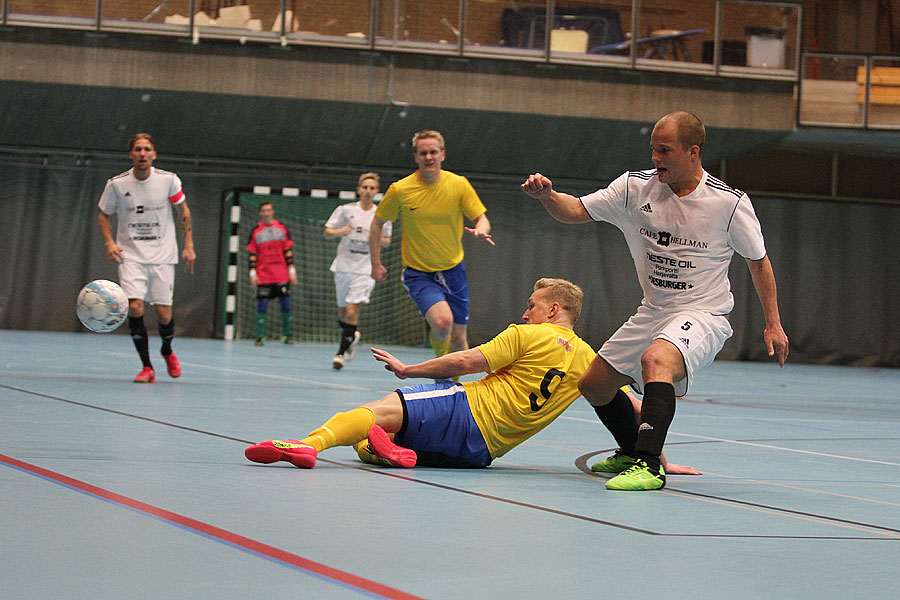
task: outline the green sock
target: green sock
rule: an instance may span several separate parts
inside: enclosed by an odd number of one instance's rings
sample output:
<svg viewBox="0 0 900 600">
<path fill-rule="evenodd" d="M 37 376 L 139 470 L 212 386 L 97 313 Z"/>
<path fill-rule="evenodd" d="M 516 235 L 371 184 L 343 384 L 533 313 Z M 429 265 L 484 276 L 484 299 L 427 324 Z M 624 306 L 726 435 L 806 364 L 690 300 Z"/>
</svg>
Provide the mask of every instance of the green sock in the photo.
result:
<svg viewBox="0 0 900 600">
<path fill-rule="evenodd" d="M 256 312 L 256 329 L 257 339 L 264 339 L 266 332 L 266 325 L 267 317 L 266 313 L 262 312 Z"/>
<path fill-rule="evenodd" d="M 282 336 L 289 337 L 291 336 L 292 313 L 290 311 L 286 312 L 282 312 L 281 317 L 282 332 Z"/>
</svg>

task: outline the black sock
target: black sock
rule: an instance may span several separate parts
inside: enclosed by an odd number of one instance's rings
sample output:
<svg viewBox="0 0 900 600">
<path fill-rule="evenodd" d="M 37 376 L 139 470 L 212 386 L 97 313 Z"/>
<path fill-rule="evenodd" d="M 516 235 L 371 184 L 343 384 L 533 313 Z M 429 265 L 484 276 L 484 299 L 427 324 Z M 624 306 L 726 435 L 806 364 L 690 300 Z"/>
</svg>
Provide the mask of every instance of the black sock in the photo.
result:
<svg viewBox="0 0 900 600">
<path fill-rule="evenodd" d="M 347 350 L 354 339 L 357 328 L 357 325 L 348 324 L 342 321 L 338 321 L 342 329 L 341 338 L 338 354 L 343 354 Z"/>
<path fill-rule="evenodd" d="M 635 420 L 634 410 L 630 400 L 620 388 L 610 403 L 603 406 L 593 407 L 598 417 L 611 433 L 618 444 L 622 453 L 628 456 L 634 457 L 636 452 L 635 447 L 638 434 L 637 424 Z"/>
<path fill-rule="evenodd" d="M 674 385 L 663 382 L 650 382 L 645 385 L 636 449 L 637 458 L 644 460 L 653 471 L 658 471 L 660 463 L 660 458 L 668 429 L 674 417 L 676 406 Z"/>
<path fill-rule="evenodd" d="M 139 317 L 128 317 L 129 329 L 133 342 L 142 362 L 143 366 L 152 368 L 152 366 L 149 355 L 147 331 L 144 323 L 143 316 Z"/>
<path fill-rule="evenodd" d="M 166 325 L 158 324 L 158 330 L 162 340 L 161 352 L 165 357 L 172 353 L 171 343 L 174 337 L 175 330 L 174 321 L 174 317 Z"/>
</svg>

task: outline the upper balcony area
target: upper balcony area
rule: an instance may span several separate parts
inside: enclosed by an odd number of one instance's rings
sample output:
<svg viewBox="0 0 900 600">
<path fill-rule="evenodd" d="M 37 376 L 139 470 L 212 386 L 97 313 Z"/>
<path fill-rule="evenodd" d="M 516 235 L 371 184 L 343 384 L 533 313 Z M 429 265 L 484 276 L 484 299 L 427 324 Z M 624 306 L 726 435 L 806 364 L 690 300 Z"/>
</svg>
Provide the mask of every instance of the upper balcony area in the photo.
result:
<svg viewBox="0 0 900 600">
<path fill-rule="evenodd" d="M 312 45 L 544 63 L 684 72 L 704 75 L 796 80 L 799 71 L 804 15 L 802 2 L 765 2 L 741 0 L 641 1 L 550 0 L 529 2 L 493 0 L 436 0 L 425 3 L 411 0 L 334 0 L 319 3 L 288 0 L 141 0 L 125 3 L 96 0 L 3 0 L 0 25 L 76 29 L 99 32 L 133 32 L 181 37 L 198 44 L 207 39 L 229 39 L 244 43 L 258 42 L 286 46 Z"/>
<path fill-rule="evenodd" d="M 197 45 L 209 40 L 232 40 L 241 44 L 265 44 L 286 47 L 321 46 L 382 52 L 424 54 L 551 65 L 579 65 L 603 69 L 657 71 L 717 77 L 797 82 L 795 124 L 861 128 L 900 128 L 900 57 L 891 53 L 899 43 L 892 0 L 865 0 L 858 2 L 779 2 L 743 0 L 641 1 L 552 0 L 525 2 L 494 0 L 334 0 L 316 3 L 293 0 L 140 0 L 126 3 L 97 0 L 0 0 L 0 27 L 31 27 L 173 36 Z M 865 42 L 885 37 L 886 43 Z"/>
<path fill-rule="evenodd" d="M 435 123 L 435 116 L 470 132 L 479 131 L 459 158 L 469 158 L 466 168 L 495 172 L 519 171 L 528 154 L 493 158 L 481 139 L 503 139 L 513 148 L 541 147 L 542 142 L 564 139 L 574 147 L 604 140 L 582 163 L 578 152 L 560 153 L 560 169 L 568 167 L 572 177 L 605 178 L 646 158 L 645 126 L 674 107 L 695 111 L 717 132 L 705 154 L 712 164 L 732 160 L 731 173 L 755 152 L 779 147 L 781 163 L 808 164 L 810 153 L 837 152 L 844 146 L 854 156 L 894 157 L 892 130 L 900 129 L 900 19 L 899 0 L 851 0 L 783 2 L 740 0 L 550 0 L 527 2 L 507 0 L 331 0 L 322 3 L 291 0 L 0 0 L 0 90 L 15 100 L 36 91 L 42 100 L 8 104 L 2 145 L 11 147 L 85 144 L 86 132 L 103 131 L 102 118 L 118 118 L 123 132 L 131 127 L 128 112 L 164 119 L 202 98 L 206 109 L 189 117 L 213 134 L 267 106 L 254 133 L 233 152 L 235 159 L 279 160 L 279 138 L 324 139 L 314 150 L 295 149 L 294 161 L 346 163 L 360 129 L 345 135 L 333 126 L 348 118 L 374 126 L 361 165 L 375 152 L 387 163 L 405 164 L 406 149 L 383 145 L 385 139 L 406 139 L 410 127 Z M 847 197 L 839 182 L 858 182 L 859 162 L 823 156 L 833 186 L 815 197 Z M 202 141 L 186 133 L 180 146 L 187 155 L 203 154 Z M 93 148 L 116 148 L 119 141 L 114 132 L 89 142 Z M 48 92 L 47 84 L 82 87 L 68 95 Z M 161 91 L 183 94 L 166 107 L 157 106 Z M 93 103 L 91 115 L 71 109 L 72 99 Z M 217 105 L 216 94 L 257 100 Z M 750 171 L 762 176 L 773 172 L 769 159 Z M 42 121 L 49 132 L 14 125 Z M 533 114 L 547 118 L 540 133 L 535 133 Z M 878 198 L 892 193 L 873 190 L 863 196 Z M 83 88 L 102 88 L 102 93 L 84 95 Z"/>
</svg>

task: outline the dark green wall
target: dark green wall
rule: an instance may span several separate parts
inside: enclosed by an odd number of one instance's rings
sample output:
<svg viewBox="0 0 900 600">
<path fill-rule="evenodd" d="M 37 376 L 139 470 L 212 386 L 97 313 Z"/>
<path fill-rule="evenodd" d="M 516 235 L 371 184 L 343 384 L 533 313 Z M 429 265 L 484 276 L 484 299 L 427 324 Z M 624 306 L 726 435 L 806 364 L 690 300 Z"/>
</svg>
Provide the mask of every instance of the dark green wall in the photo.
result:
<svg viewBox="0 0 900 600">
<path fill-rule="evenodd" d="M 409 141 L 415 130 L 439 129 L 447 139 L 448 167 L 463 172 L 518 177 L 537 170 L 566 180 L 609 181 L 627 169 L 649 168 L 649 130 L 653 123 L 515 114 L 511 113 L 422 107 L 403 108 L 389 105 L 243 96 L 239 95 L 165 91 L 24 82 L 0 81 L 0 146 L 102 152 L 121 152 L 132 132 L 143 131 L 154 133 L 161 153 L 171 156 L 288 163 L 300 166 L 405 169 L 412 165 Z M 710 129 L 704 155 L 708 164 L 776 145 L 789 132 Z"/>
<path fill-rule="evenodd" d="M 651 124 L 490 112 L 410 107 L 404 117 L 399 106 L 0 81 L 0 215 L 6 247 L 0 262 L 0 328 L 79 330 L 71 305 L 78 289 L 91 278 L 115 278 L 115 268 L 106 258 L 96 224 L 96 202 L 107 178 L 129 167 L 123 145 L 134 131 L 150 131 L 158 138 L 159 166 L 180 174 L 195 218 L 197 274 L 178 274 L 175 302 L 179 336 L 221 336 L 219 281 L 223 191 L 254 186 L 352 189 L 361 170 L 379 170 L 385 185 L 414 169 L 407 141 L 417 129 L 438 128 L 448 140 L 446 168 L 469 176 L 487 205 L 498 247 L 466 242 L 472 297 L 471 342 L 480 343 L 519 317 L 533 281 L 540 276 L 566 276 L 586 288 L 587 304 L 578 331 L 596 347 L 630 314 L 640 299 L 631 262 L 620 233 L 609 225 L 562 226 L 516 188 L 527 173 L 538 170 L 553 177 L 559 188 L 585 194 L 628 169 L 649 168 L 648 139 Z M 900 249 L 876 240 L 892 240 L 900 207 L 754 198 L 778 279 L 784 325 L 793 341 L 792 356 L 795 361 L 900 366 L 900 337 L 891 283 L 900 280 Z M 738 304 L 732 317 L 736 333 L 721 357 L 766 360 L 761 334 L 763 321 L 746 269 L 739 258 L 731 268 Z M 775 146 L 785 133 L 710 129 L 704 155 L 706 164 Z"/>
<path fill-rule="evenodd" d="M 753 198 L 778 280 L 782 320 L 792 340 L 791 362 L 900 366 L 900 327 L 896 318 L 895 282 L 900 280 L 900 247 L 889 242 L 900 219 L 900 206 L 877 206 L 762 198 Z M 29 156 L 0 155 L 0 219 L 6 250 L 0 257 L 0 328 L 81 331 L 72 306 L 79 287 L 93 278 L 116 278 L 115 266 L 107 260 L 96 223 L 96 203 L 106 178 L 129 167 L 126 159 L 93 158 L 89 161 L 74 155 L 49 154 Z M 465 239 L 472 300 L 470 342 L 480 343 L 520 317 L 534 280 L 545 275 L 569 278 L 585 288 L 587 305 L 575 329 L 592 344 L 598 347 L 633 311 L 641 298 L 634 269 L 620 232 L 608 224 L 563 225 L 550 218 L 538 204 L 517 190 L 515 182 L 473 177 L 472 181 L 487 206 L 497 247 Z M 223 214 L 222 190 L 255 185 L 318 187 L 335 190 L 353 188 L 359 169 L 315 172 L 256 170 L 174 161 L 161 154 L 156 164 L 181 174 L 195 221 L 195 240 L 198 256 L 196 274 L 177 273 L 175 300 L 178 336 L 222 336 L 219 281 Z M 762 341 L 763 318 L 743 260 L 736 258 L 732 266 L 732 283 L 737 303 L 731 319 L 736 333 L 723 350 L 721 358 L 768 360 Z"/>
</svg>

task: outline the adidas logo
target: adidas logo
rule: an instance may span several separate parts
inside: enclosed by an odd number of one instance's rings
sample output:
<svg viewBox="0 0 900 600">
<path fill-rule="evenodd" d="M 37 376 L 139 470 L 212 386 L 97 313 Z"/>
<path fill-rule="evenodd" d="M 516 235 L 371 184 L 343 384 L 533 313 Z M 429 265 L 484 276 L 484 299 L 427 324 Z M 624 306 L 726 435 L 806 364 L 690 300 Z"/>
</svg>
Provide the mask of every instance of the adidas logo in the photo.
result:
<svg viewBox="0 0 900 600">
<path fill-rule="evenodd" d="M 684 347 L 689 347 L 689 343 L 690 343 L 689 339 L 685 338 L 679 338 L 679 340 L 686 346 Z"/>
<path fill-rule="evenodd" d="M 649 431 L 653 430 L 653 427 L 649 424 L 645 422 L 640 424 L 639 431 Z"/>
<path fill-rule="evenodd" d="M 650 203 L 648 202 L 639 209 L 644 212 L 651 213 L 653 212 Z"/>
</svg>

